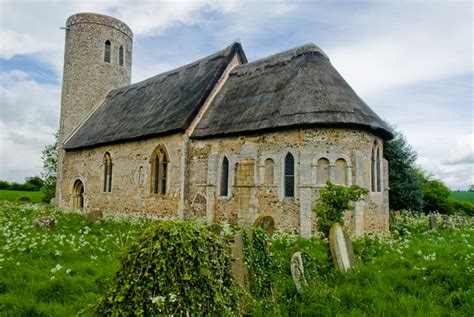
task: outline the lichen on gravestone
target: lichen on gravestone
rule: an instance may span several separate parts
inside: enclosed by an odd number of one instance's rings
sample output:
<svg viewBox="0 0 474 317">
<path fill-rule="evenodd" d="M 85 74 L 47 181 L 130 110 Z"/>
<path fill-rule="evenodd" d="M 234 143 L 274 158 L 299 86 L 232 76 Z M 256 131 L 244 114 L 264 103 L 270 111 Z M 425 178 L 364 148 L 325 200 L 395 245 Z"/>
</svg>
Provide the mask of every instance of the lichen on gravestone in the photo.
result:
<svg viewBox="0 0 474 317">
<path fill-rule="evenodd" d="M 339 223 L 333 223 L 330 229 L 329 236 L 330 251 L 333 262 L 336 268 L 344 273 L 354 267 L 355 263 L 355 259 L 351 241 L 349 237 L 342 227 Z"/>
<path fill-rule="evenodd" d="M 35 226 L 45 228 L 52 228 L 56 226 L 56 221 L 55 217 L 51 216 L 41 216 L 36 218 L 35 217 L 32 221 L 32 224 Z"/>
<path fill-rule="evenodd" d="M 89 223 L 93 224 L 103 219 L 103 212 L 99 210 L 91 210 L 87 215 L 87 219 Z"/>
<path fill-rule="evenodd" d="M 301 252 L 298 252 L 294 253 L 290 261 L 290 266 L 292 278 L 298 293 L 303 295 L 303 290 L 307 285 L 307 281 L 304 272 L 303 260 L 302 259 Z"/>
</svg>

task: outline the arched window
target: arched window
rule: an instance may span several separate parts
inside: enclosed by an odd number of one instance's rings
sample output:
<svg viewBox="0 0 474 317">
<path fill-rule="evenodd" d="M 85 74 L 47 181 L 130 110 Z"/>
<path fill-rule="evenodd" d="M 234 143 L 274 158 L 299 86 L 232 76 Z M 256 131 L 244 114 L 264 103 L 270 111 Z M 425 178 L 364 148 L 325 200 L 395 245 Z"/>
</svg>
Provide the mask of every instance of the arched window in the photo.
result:
<svg viewBox="0 0 474 317">
<path fill-rule="evenodd" d="M 380 154 L 380 149 L 377 143 L 377 141 L 372 148 L 371 165 L 371 188 L 372 192 L 380 192 L 381 190 L 381 168 L 380 163 L 381 165 Z"/>
<path fill-rule="evenodd" d="M 103 173 L 104 177 L 103 182 L 103 192 L 111 192 L 112 176 L 112 160 L 110 155 L 108 152 L 104 155 L 103 162 Z"/>
<path fill-rule="evenodd" d="M 111 42 L 108 40 L 106 40 L 104 46 L 104 62 L 110 63 L 111 59 Z"/>
<path fill-rule="evenodd" d="M 222 164 L 221 176 L 220 189 L 220 195 L 223 196 L 228 196 L 228 192 L 229 174 L 229 162 L 227 158 L 227 157 L 224 156 Z"/>
<path fill-rule="evenodd" d="M 347 185 L 347 179 L 346 174 L 347 164 L 345 160 L 343 159 L 338 159 L 337 161 L 336 159 L 335 170 L 335 183 L 339 185 Z"/>
<path fill-rule="evenodd" d="M 288 153 L 285 158 L 284 171 L 284 193 L 285 197 L 294 197 L 295 188 L 295 164 L 293 155 L 290 153 Z"/>
<path fill-rule="evenodd" d="M 124 51 L 123 46 L 120 46 L 119 49 L 119 66 L 123 66 L 124 64 Z"/>
<path fill-rule="evenodd" d="M 330 164 L 328 159 L 324 158 L 320 158 L 317 163 L 317 175 L 316 173 L 317 180 L 317 184 L 321 185 L 325 185 L 329 179 L 329 166 Z"/>
<path fill-rule="evenodd" d="M 160 146 L 155 149 L 151 158 L 152 181 L 151 188 L 152 192 L 158 194 L 165 195 L 167 190 L 168 170 L 169 161 L 168 156 L 163 146 Z"/>
<path fill-rule="evenodd" d="M 265 160 L 264 167 L 264 183 L 268 185 L 273 185 L 274 183 L 274 161 L 271 159 L 269 158 Z"/>
</svg>

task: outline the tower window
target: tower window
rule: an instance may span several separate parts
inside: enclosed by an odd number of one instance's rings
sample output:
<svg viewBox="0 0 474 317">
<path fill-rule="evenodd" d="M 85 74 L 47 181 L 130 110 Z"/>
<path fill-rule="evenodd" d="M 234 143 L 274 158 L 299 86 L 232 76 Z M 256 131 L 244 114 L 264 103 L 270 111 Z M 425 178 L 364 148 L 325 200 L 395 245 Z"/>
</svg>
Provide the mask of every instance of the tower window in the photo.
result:
<svg viewBox="0 0 474 317">
<path fill-rule="evenodd" d="M 295 181 L 294 177 L 295 175 L 295 169 L 294 158 L 292 154 L 290 153 L 289 152 L 285 158 L 284 175 L 284 193 L 285 197 L 294 197 L 294 193 Z"/>
<path fill-rule="evenodd" d="M 371 188 L 372 192 L 381 192 L 382 190 L 381 177 L 381 171 L 380 148 L 377 143 L 375 143 L 372 149 L 371 166 Z"/>
<path fill-rule="evenodd" d="M 123 46 L 120 46 L 119 51 L 119 65 L 122 66 L 124 65 L 124 51 Z"/>
<path fill-rule="evenodd" d="M 111 42 L 108 40 L 106 40 L 104 46 L 104 62 L 110 63 L 111 59 Z"/>
</svg>

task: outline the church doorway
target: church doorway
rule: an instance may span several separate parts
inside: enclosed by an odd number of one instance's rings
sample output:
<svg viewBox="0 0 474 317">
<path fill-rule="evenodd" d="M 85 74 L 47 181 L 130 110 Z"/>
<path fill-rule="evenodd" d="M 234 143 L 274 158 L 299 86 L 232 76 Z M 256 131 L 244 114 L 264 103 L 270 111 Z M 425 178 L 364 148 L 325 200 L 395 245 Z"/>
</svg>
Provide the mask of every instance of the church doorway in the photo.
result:
<svg viewBox="0 0 474 317">
<path fill-rule="evenodd" d="M 83 184 L 81 180 L 76 180 L 73 187 L 73 193 L 72 208 L 75 209 L 80 209 L 84 208 L 84 188 Z"/>
</svg>

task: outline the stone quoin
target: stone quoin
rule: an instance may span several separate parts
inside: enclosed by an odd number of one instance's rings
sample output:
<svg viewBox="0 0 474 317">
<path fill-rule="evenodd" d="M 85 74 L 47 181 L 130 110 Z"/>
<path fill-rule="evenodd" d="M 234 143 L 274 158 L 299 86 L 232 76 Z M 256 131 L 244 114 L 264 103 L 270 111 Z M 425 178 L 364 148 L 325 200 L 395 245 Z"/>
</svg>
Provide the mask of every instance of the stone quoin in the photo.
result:
<svg viewBox="0 0 474 317">
<path fill-rule="evenodd" d="M 65 55 L 59 141 L 60 147 L 56 203 L 59 207 L 149 213 L 158 216 L 251 226 L 260 215 L 267 215 L 274 219 L 274 227 L 309 238 L 315 233 L 317 220 L 312 210 L 326 181 L 348 186 L 356 184 L 369 190 L 369 194 L 355 205 L 355 212 L 346 215 L 347 229 L 354 235 L 389 230 L 388 189 L 388 163 L 383 157 L 383 141 L 392 137 L 390 129 L 359 97 L 334 68 L 325 53 L 312 43 L 251 62 L 247 61 L 241 43 L 234 43 L 222 50 L 186 65 L 130 85 L 133 33 L 123 22 L 111 17 L 89 13 L 72 15 L 66 22 Z"/>
</svg>

